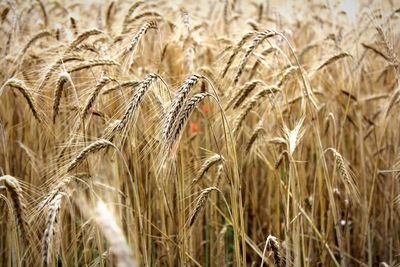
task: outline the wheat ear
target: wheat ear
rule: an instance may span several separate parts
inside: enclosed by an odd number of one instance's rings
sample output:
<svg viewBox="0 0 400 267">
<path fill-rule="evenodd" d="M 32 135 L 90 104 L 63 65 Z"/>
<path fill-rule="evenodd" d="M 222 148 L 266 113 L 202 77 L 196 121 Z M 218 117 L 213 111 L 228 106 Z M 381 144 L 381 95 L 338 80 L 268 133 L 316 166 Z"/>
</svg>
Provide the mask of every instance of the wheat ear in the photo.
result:
<svg viewBox="0 0 400 267">
<path fill-rule="evenodd" d="M 25 214 L 26 209 L 26 205 L 22 194 L 22 190 L 19 183 L 17 179 L 9 175 L 5 175 L 0 177 L 0 182 L 4 181 L 6 187 L 10 194 L 10 196 L 13 202 L 13 211 L 16 221 L 17 226 L 20 232 L 20 235 L 24 243 L 24 247 L 28 245 L 28 225 Z"/>
<path fill-rule="evenodd" d="M 75 60 L 79 61 L 83 61 L 84 60 L 80 55 L 74 54 L 71 54 L 60 57 L 53 65 L 52 65 L 46 73 L 40 84 L 38 88 L 38 91 L 40 91 L 46 84 L 50 79 L 52 75 L 61 65 L 66 63 L 70 61 L 75 61 Z"/>
<path fill-rule="evenodd" d="M 63 195 L 62 193 L 58 193 L 50 203 L 50 205 L 46 223 L 46 228 L 44 232 L 42 244 L 42 267 L 46 267 L 51 265 L 52 255 L 51 255 L 57 246 L 56 236 L 59 226 L 59 215 L 61 207 L 61 202 Z"/>
<path fill-rule="evenodd" d="M 65 53 L 66 54 L 72 51 L 75 47 L 88 38 L 95 35 L 103 34 L 104 32 L 100 30 L 96 29 L 91 29 L 82 33 L 75 38 L 70 44 L 66 50 Z"/>
<path fill-rule="evenodd" d="M 129 21 L 130 17 L 140 5 L 144 4 L 146 2 L 139 0 L 141 1 L 136 1 L 135 3 L 130 6 L 124 18 L 122 26 L 122 30 L 121 34 L 127 33 L 126 32 L 127 27 L 128 29 Z"/>
<path fill-rule="evenodd" d="M 163 127 L 163 136 L 166 141 L 170 137 L 174 122 L 175 121 L 185 102 L 186 98 L 190 91 L 197 83 L 202 77 L 202 76 L 195 74 L 186 79 L 184 83 L 180 88 L 176 94 L 176 96 L 173 101 L 166 116 L 166 118 Z"/>
<path fill-rule="evenodd" d="M 132 40 L 130 44 L 123 53 L 123 56 L 133 51 L 137 45 L 149 29 L 157 29 L 157 24 L 154 22 L 145 22 L 147 23 L 143 24 L 139 30 L 135 35 Z"/>
<path fill-rule="evenodd" d="M 44 38 L 42 37 L 52 36 L 52 32 L 48 30 L 43 30 L 33 36 L 27 43 L 21 51 L 21 56 L 23 56 L 32 44 L 38 40 L 39 39 Z"/>
<path fill-rule="evenodd" d="M 176 141 L 179 139 L 180 134 L 187 122 L 187 121 L 195 107 L 196 107 L 198 103 L 202 101 L 205 97 L 210 96 L 210 94 L 208 93 L 198 93 L 193 96 L 188 100 L 186 105 L 182 110 L 178 118 L 174 124 L 174 130 L 173 130 L 169 140 L 170 145 L 171 145 Z"/>
<path fill-rule="evenodd" d="M 264 255 L 266 250 L 267 250 L 272 253 L 274 264 L 277 267 L 285 267 L 286 265 L 286 261 L 285 257 L 281 254 L 280 250 L 280 246 L 278 241 L 277 238 L 271 235 L 270 235 L 267 237 L 266 244 L 263 255 Z M 260 267 L 262 267 L 264 262 L 264 257 L 263 259 Z"/>
<path fill-rule="evenodd" d="M 232 64 L 236 56 L 240 51 L 243 46 L 253 35 L 257 33 L 258 32 L 253 31 L 251 32 L 249 32 L 242 36 L 241 40 L 238 42 L 236 46 L 233 50 L 226 64 L 221 76 L 224 77 Z"/>
<path fill-rule="evenodd" d="M 9 86 L 16 89 L 20 91 L 26 100 L 34 116 L 40 124 L 42 121 L 42 119 L 36 107 L 35 102 L 30 92 L 30 91 L 23 81 L 19 80 L 15 78 L 10 78 L 12 79 L 7 80 L 3 87 L 8 86 Z"/>
<path fill-rule="evenodd" d="M 320 70 L 325 67 L 335 62 L 340 59 L 347 57 L 351 57 L 353 56 L 348 53 L 344 52 L 340 53 L 331 57 L 318 67 L 317 70 Z"/>
<path fill-rule="evenodd" d="M 246 153 L 249 153 L 253 145 L 258 138 L 262 133 L 265 133 L 265 130 L 263 124 L 263 120 L 261 120 L 254 129 L 248 142 L 246 148 Z"/>
<path fill-rule="evenodd" d="M 141 83 L 136 81 L 130 80 L 131 81 L 126 81 L 118 84 L 118 85 L 112 87 L 104 90 L 102 93 L 103 95 L 108 94 L 117 90 L 121 88 L 130 87 L 134 88 L 138 86 Z"/>
<path fill-rule="evenodd" d="M 239 91 L 237 97 L 237 99 L 234 104 L 233 107 L 235 109 L 239 107 L 251 93 L 256 87 L 259 84 L 263 84 L 264 82 L 260 80 L 257 80 L 246 83 Z"/>
<path fill-rule="evenodd" d="M 115 126 L 112 130 L 112 133 L 107 138 L 108 140 L 112 140 L 115 135 L 117 131 L 122 131 L 128 124 L 136 110 L 150 86 L 157 78 L 158 76 L 155 74 L 149 74 L 139 85 L 136 90 L 125 111 L 122 117 L 119 122 L 119 124 Z"/>
<path fill-rule="evenodd" d="M 348 164 L 346 162 L 340 153 L 339 153 L 333 148 L 329 148 L 329 149 L 333 154 L 335 158 L 336 163 L 336 167 L 338 172 L 344 181 L 345 188 L 348 194 L 357 202 L 361 201 L 360 200 L 359 192 L 357 188 L 353 177 L 349 170 Z"/>
<path fill-rule="evenodd" d="M 256 107 L 260 100 L 262 100 L 266 95 L 275 93 L 280 91 L 279 87 L 274 86 L 270 86 L 272 87 L 267 87 L 260 90 L 249 100 L 245 106 L 242 111 L 234 122 L 233 132 L 237 132 L 241 126 L 246 117 L 254 107 Z"/>
<path fill-rule="evenodd" d="M 56 89 L 54 93 L 53 108 L 53 123 L 55 123 L 56 116 L 58 115 L 59 107 L 60 102 L 65 83 L 69 80 L 69 74 L 64 72 L 60 73 L 60 74 L 56 84 Z"/>
<path fill-rule="evenodd" d="M 277 34 L 276 32 L 267 30 L 268 31 L 261 32 L 257 34 L 257 35 L 246 49 L 244 54 L 241 59 L 238 70 L 234 79 L 234 84 L 236 84 L 239 80 L 239 79 L 243 72 L 245 66 L 251 54 L 264 40 Z"/>
<path fill-rule="evenodd" d="M 89 145 L 82 150 L 68 165 L 66 169 L 68 173 L 69 172 L 71 171 L 81 164 L 89 155 L 94 153 L 102 149 L 107 148 L 114 145 L 110 142 L 110 141 L 102 139 L 100 139 Z"/>
<path fill-rule="evenodd" d="M 83 109 L 82 116 L 83 120 L 86 118 L 90 110 L 94 104 L 96 100 L 96 99 L 100 93 L 101 89 L 110 82 L 113 81 L 117 82 L 116 81 L 115 79 L 107 77 L 103 77 L 96 85 L 93 91 L 87 100 L 85 104 Z"/>
<path fill-rule="evenodd" d="M 215 154 L 207 159 L 202 165 L 200 169 L 197 173 L 195 177 L 192 181 L 192 185 L 198 182 L 211 167 L 216 164 L 224 160 L 224 159 L 221 155 L 217 154 Z"/>
<path fill-rule="evenodd" d="M 111 59 L 92 59 L 87 61 L 76 65 L 77 66 L 71 67 L 68 71 L 68 73 L 71 73 L 86 69 L 98 66 L 111 66 L 116 65 L 118 66 L 121 65 L 117 62 Z"/>
<path fill-rule="evenodd" d="M 214 191 L 219 191 L 219 189 L 215 187 L 208 187 L 210 188 L 203 189 L 200 194 L 200 196 L 199 196 L 194 209 L 189 219 L 189 227 L 190 227 L 195 223 L 196 219 L 201 211 L 205 205 L 208 199 L 210 192 Z"/>
</svg>

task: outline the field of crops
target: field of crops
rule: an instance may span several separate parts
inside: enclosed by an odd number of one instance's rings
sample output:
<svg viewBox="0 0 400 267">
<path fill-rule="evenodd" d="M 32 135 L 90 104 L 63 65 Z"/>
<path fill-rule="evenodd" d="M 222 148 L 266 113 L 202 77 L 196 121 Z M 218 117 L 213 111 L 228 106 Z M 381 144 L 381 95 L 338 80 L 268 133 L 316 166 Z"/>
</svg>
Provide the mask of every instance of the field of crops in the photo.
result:
<svg viewBox="0 0 400 267">
<path fill-rule="evenodd" d="M 395 1 L 331 1 L 205 0 L 190 1 L 2 0 L 0 7 L 0 266 L 292 266 L 400 266 L 400 164 L 399 103 L 400 3 Z"/>
</svg>

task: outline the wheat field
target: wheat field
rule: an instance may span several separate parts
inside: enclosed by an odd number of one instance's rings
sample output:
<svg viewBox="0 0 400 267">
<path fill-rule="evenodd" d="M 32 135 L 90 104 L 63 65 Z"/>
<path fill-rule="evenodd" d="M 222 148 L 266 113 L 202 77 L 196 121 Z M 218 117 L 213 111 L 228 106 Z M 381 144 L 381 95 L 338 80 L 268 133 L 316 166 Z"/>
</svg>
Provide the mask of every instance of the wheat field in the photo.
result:
<svg viewBox="0 0 400 267">
<path fill-rule="evenodd" d="M 0 6 L 0 266 L 357 266 L 400 266 L 400 166 L 399 101 L 400 4 L 395 1 L 289 1 L 247 0 L 150 1 L 2 0 Z"/>
</svg>

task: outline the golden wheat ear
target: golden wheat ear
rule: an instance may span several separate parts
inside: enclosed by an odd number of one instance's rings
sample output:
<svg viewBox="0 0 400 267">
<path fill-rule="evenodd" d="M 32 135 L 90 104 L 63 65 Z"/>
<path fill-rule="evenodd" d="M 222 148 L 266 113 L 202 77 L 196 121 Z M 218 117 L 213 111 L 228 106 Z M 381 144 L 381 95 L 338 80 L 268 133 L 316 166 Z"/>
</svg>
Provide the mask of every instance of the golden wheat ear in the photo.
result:
<svg viewBox="0 0 400 267">
<path fill-rule="evenodd" d="M 110 141 L 102 139 L 101 139 L 94 142 L 86 147 L 81 151 L 79 153 L 67 166 L 66 168 L 66 172 L 70 172 L 80 165 L 89 155 L 95 153 L 100 150 L 110 147 L 114 146 Z"/>
<path fill-rule="evenodd" d="M 192 185 L 198 182 L 204 175 L 212 166 L 217 164 L 224 160 L 224 159 L 221 155 L 217 154 L 214 155 L 210 157 L 204 162 L 194 178 L 191 183 Z"/>
<path fill-rule="evenodd" d="M 196 203 L 194 209 L 191 213 L 189 220 L 189 227 L 191 227 L 195 222 L 200 212 L 204 207 L 207 202 L 209 195 L 212 191 L 219 191 L 218 188 L 214 187 L 208 187 L 210 188 L 203 189 L 200 194 Z"/>
<path fill-rule="evenodd" d="M 356 182 L 354 178 L 354 174 L 351 171 L 348 164 L 339 152 L 333 148 L 329 148 L 329 149 L 332 153 L 335 159 L 337 172 L 338 172 L 343 181 L 348 197 L 350 197 L 350 200 L 354 200 L 356 203 L 360 203 L 360 194 L 356 184 Z"/>
<path fill-rule="evenodd" d="M 253 36 L 258 32 L 255 31 L 251 31 L 253 32 L 249 32 L 242 36 L 241 40 L 238 42 L 236 46 L 233 50 L 222 72 L 221 77 L 224 78 L 229 69 L 233 62 L 235 58 L 239 53 L 245 43 Z"/>
<path fill-rule="evenodd" d="M 60 212 L 63 195 L 63 193 L 58 193 L 54 198 L 49 204 L 49 211 L 47 217 L 45 229 L 43 236 L 42 245 L 42 267 L 52 266 L 53 253 L 58 253 L 58 247 L 59 243 L 57 239 L 57 236 L 60 230 Z"/>
<path fill-rule="evenodd" d="M 69 74 L 65 72 L 61 72 L 57 80 L 56 87 L 56 88 L 54 92 L 53 109 L 53 122 L 54 124 L 59 111 L 59 106 L 64 86 L 69 79 Z"/>
<path fill-rule="evenodd" d="M 22 242 L 24 247 L 28 247 L 29 243 L 29 227 L 26 215 L 27 210 L 25 200 L 23 196 L 21 186 L 16 178 L 9 175 L 5 175 L 0 177 L 0 182 L 4 181 L 4 188 L 9 192 L 13 205 L 13 213 L 15 217 L 16 224 L 18 228 Z"/>
<path fill-rule="evenodd" d="M 244 54 L 241 59 L 239 65 L 237 72 L 234 78 L 234 84 L 237 84 L 244 70 L 246 64 L 252 52 L 266 39 L 276 35 L 277 33 L 273 31 L 266 30 L 266 31 L 258 33 L 257 35 L 246 49 Z"/>
<path fill-rule="evenodd" d="M 85 119 L 89 113 L 90 110 L 94 104 L 102 88 L 112 81 L 117 82 L 116 79 L 108 77 L 103 77 L 96 85 L 90 96 L 88 98 L 84 106 L 82 113 L 82 119 L 85 120 Z"/>
<path fill-rule="evenodd" d="M 24 82 L 15 78 L 10 78 L 12 79 L 7 80 L 5 84 L 4 83 L 3 88 L 7 86 L 18 90 L 24 97 L 30 109 L 36 120 L 40 123 L 43 121 L 43 118 L 39 112 L 35 102 L 34 99 L 31 94 L 31 90 L 28 88 Z M 0 94 L 1 96 L 1 92 L 5 89 L 0 89 Z"/>
<path fill-rule="evenodd" d="M 182 131 L 185 127 L 188 120 L 191 114 L 195 108 L 205 97 L 210 96 L 212 96 L 208 93 L 198 93 L 193 96 L 188 100 L 187 101 L 186 106 L 184 106 L 179 114 L 179 116 L 176 120 L 172 127 L 173 127 L 173 129 L 167 144 L 170 148 L 175 142 L 179 141 L 180 136 Z"/>
</svg>

